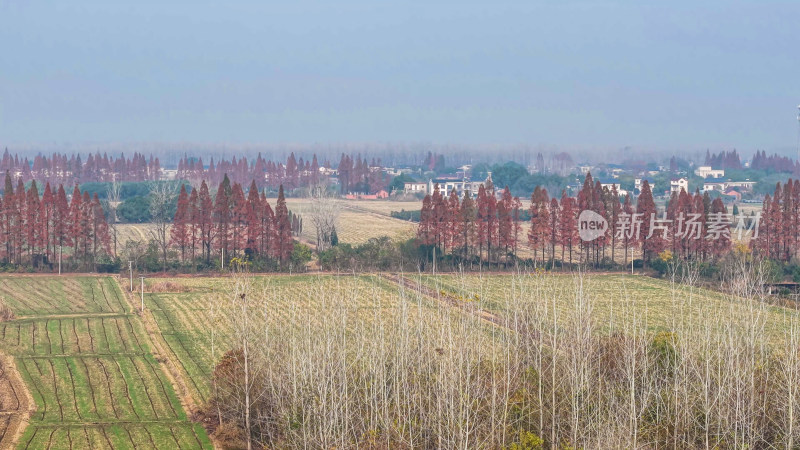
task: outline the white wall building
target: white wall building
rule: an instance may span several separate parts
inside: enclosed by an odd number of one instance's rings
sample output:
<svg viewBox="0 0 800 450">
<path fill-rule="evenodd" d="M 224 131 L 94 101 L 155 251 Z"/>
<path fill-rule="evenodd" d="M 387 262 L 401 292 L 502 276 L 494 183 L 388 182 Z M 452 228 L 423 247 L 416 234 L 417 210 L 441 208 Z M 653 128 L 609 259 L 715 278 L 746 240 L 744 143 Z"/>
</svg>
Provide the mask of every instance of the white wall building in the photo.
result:
<svg viewBox="0 0 800 450">
<path fill-rule="evenodd" d="M 404 185 L 404 193 L 414 194 L 419 193 L 427 194 L 428 184 L 423 182 L 405 182 Z"/>
<path fill-rule="evenodd" d="M 670 193 L 676 192 L 680 193 L 681 189 L 682 189 L 688 193 L 689 191 L 688 184 L 688 180 L 685 178 L 680 178 L 678 179 L 674 179 L 670 181 Z"/>
<path fill-rule="evenodd" d="M 627 195 L 628 194 L 627 190 L 622 189 L 619 183 L 601 183 L 602 188 L 606 188 L 610 191 L 614 188 L 616 188 L 617 193 L 619 197 L 623 197 Z"/>
<path fill-rule="evenodd" d="M 484 186 L 486 182 L 491 181 L 491 172 L 489 172 L 485 181 L 470 181 L 466 178 L 460 179 L 446 178 L 432 179 L 428 182 L 427 193 L 433 193 L 436 185 L 438 184 L 440 193 L 444 196 L 449 196 L 454 189 L 459 197 L 463 197 L 465 191 L 469 191 L 472 197 L 476 197 L 481 186 Z"/>
<path fill-rule="evenodd" d="M 724 177 L 725 171 L 722 169 L 714 169 L 710 166 L 700 166 L 694 171 L 695 175 L 699 176 L 703 178 L 720 178 Z"/>
</svg>

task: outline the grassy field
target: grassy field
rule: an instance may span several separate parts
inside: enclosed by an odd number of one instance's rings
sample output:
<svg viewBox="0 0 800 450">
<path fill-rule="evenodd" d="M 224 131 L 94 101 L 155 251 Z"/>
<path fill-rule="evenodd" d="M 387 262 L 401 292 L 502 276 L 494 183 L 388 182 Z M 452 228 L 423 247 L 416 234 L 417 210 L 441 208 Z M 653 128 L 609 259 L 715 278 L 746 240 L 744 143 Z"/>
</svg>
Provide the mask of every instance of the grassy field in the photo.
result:
<svg viewBox="0 0 800 450">
<path fill-rule="evenodd" d="M 36 404 L 36 410 L 19 442 L 21 448 L 210 448 L 210 442 L 201 426 L 189 422 L 174 389 L 152 353 L 148 337 L 117 284 L 110 278 L 79 276 L 61 277 L 13 276 L 0 278 L 0 297 L 15 313 L 16 319 L 0 324 L 0 347 L 15 358 L 16 365 Z"/>
<path fill-rule="evenodd" d="M 411 321 L 431 320 L 425 312 L 439 305 L 432 299 L 416 296 L 405 301 L 397 296 L 397 286 L 377 276 L 294 275 L 290 276 L 261 276 L 254 279 L 254 289 L 268 299 L 252 317 L 261 324 L 268 322 L 273 326 L 321 327 L 326 320 L 344 321 L 350 330 L 385 321 L 393 321 L 402 316 Z M 175 278 L 146 280 L 145 309 L 154 317 L 159 333 L 187 380 L 187 387 L 197 403 L 202 405 L 208 400 L 213 366 L 224 351 L 230 348 L 229 331 L 219 316 L 221 310 L 211 307 L 222 303 L 231 282 L 224 278 Z"/>
<path fill-rule="evenodd" d="M 117 235 L 118 249 L 122 249 L 127 241 L 136 241 L 147 242 L 153 237 L 151 233 L 153 226 L 152 224 L 145 223 L 143 224 L 117 224 Z"/>
<path fill-rule="evenodd" d="M 340 242 L 354 244 L 360 244 L 371 238 L 386 236 L 396 240 L 403 240 L 411 238 L 415 235 L 417 228 L 415 223 L 401 220 L 390 217 L 390 211 L 399 211 L 403 208 L 410 209 L 420 209 L 421 202 L 357 201 L 349 201 L 341 200 L 342 208 L 337 227 Z M 148 242 L 152 237 L 151 231 L 153 224 L 117 224 L 117 231 L 118 249 L 122 249 L 127 241 L 137 241 Z M 303 215 L 308 216 L 310 207 L 310 199 L 289 198 L 286 203 L 293 212 Z M 316 241 L 315 231 L 310 218 L 306 217 L 304 221 L 304 230 L 301 236 L 302 240 L 312 243 Z M 269 199 L 271 206 L 275 207 L 275 199 Z"/>
<path fill-rule="evenodd" d="M 756 316 L 763 326 L 762 331 L 772 339 L 780 339 L 784 332 L 787 315 L 796 315 L 797 311 L 762 303 L 754 303 L 715 291 L 678 284 L 672 286 L 669 281 L 630 275 L 600 275 L 588 274 L 582 277 L 550 273 L 502 274 L 491 273 L 483 275 L 416 275 L 409 277 L 416 282 L 429 287 L 441 295 L 454 297 L 496 314 L 505 315 L 518 310 L 552 309 L 560 319 L 567 322 L 578 309 L 587 308 L 591 314 L 598 330 L 605 333 L 624 331 L 635 324 L 653 332 L 674 331 L 697 333 L 707 332 L 716 322 L 705 320 L 710 317 L 726 316 L 726 326 L 737 323 L 742 326 Z"/>
<path fill-rule="evenodd" d="M 387 236 L 394 240 L 404 240 L 415 236 L 418 224 L 390 217 L 390 211 L 399 211 L 403 208 L 410 209 L 417 209 L 421 208 L 421 202 L 360 201 L 350 200 L 340 200 L 341 211 L 336 228 L 341 243 L 359 244 L 365 242 L 369 239 Z M 291 198 L 286 200 L 289 209 L 303 216 L 308 216 L 310 209 L 310 200 Z M 309 242 L 316 242 L 316 232 L 310 218 L 305 217 L 302 238 Z M 274 206 L 274 199 L 270 199 L 270 204 Z"/>
</svg>

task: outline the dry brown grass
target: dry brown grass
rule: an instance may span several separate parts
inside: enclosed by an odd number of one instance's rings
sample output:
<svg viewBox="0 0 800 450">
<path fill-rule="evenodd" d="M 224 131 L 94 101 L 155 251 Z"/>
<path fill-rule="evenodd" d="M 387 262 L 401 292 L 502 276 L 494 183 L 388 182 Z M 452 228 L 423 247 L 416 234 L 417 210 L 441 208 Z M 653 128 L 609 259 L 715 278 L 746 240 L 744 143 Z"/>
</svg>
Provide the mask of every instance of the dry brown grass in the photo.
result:
<svg viewBox="0 0 800 450">
<path fill-rule="evenodd" d="M 147 242 L 153 238 L 151 231 L 154 229 L 155 225 L 147 223 L 143 224 L 117 224 L 117 235 L 118 249 L 122 249 L 127 241 L 134 241 Z"/>
<path fill-rule="evenodd" d="M 378 206 L 372 206 L 372 201 L 349 201 L 341 200 L 342 208 L 336 227 L 337 234 L 341 243 L 360 244 L 365 242 L 371 238 L 376 238 L 387 236 L 393 240 L 405 240 L 416 236 L 417 224 L 412 222 L 392 218 L 388 215 L 391 210 L 400 210 L 400 208 L 390 209 L 395 202 L 377 201 Z M 308 215 L 310 210 L 310 199 L 287 199 L 287 205 L 292 211 L 301 215 Z M 301 237 L 308 242 L 315 242 L 316 237 L 314 228 L 310 220 L 304 218 L 304 229 Z M 421 203 L 415 202 L 418 210 Z M 388 208 L 389 212 L 383 212 Z"/>
<path fill-rule="evenodd" d="M 159 293 L 181 293 L 190 292 L 191 288 L 183 284 L 171 281 L 156 281 L 148 285 L 148 292 Z"/>
</svg>

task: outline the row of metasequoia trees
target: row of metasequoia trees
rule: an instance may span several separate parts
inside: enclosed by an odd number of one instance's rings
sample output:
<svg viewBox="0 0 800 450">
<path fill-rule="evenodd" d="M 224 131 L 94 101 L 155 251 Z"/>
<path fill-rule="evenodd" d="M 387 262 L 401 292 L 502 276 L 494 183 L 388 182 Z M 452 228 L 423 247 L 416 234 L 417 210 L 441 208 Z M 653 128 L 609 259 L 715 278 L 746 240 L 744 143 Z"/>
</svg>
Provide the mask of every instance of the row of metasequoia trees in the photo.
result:
<svg viewBox="0 0 800 450">
<path fill-rule="evenodd" d="M 733 169 L 738 170 L 742 168 L 741 160 L 738 153 L 735 149 L 731 151 L 722 151 L 718 154 L 712 154 L 707 150 L 704 161 L 704 165 L 722 169 Z"/>
<path fill-rule="evenodd" d="M 690 194 L 683 190 L 672 194 L 665 211 L 658 212 L 649 184 L 645 181 L 635 206 L 629 193 L 621 202 L 615 186 L 610 189 L 593 180 L 591 174 L 587 174 L 583 187 L 574 198 L 562 191 L 560 198 L 550 198 L 546 189 L 537 186 L 531 197 L 528 212 L 530 219 L 527 234 L 527 244 L 535 260 L 573 262 L 573 251 L 579 251 L 579 262 L 597 264 L 609 257 L 616 262 L 618 249 L 624 254 L 623 263 L 627 263 L 632 250 L 638 250 L 646 261 L 667 250 L 680 259 L 705 260 L 723 255 L 731 246 L 730 225 L 727 221 L 723 231 L 710 235 L 711 223 L 716 219 L 724 219 L 727 212 L 721 199 L 711 200 L 707 194 Z M 512 197 L 507 187 L 497 196 L 492 184 L 480 188 L 476 200 L 468 191 L 461 197 L 454 191 L 445 197 L 435 185 L 434 192 L 423 199 L 418 235 L 423 244 L 435 246 L 443 252 L 466 258 L 475 256 L 489 262 L 506 262 L 517 257 L 522 232 L 520 199 Z M 580 211 L 593 211 L 610 225 L 596 239 L 586 242 L 580 239 L 578 219 Z M 691 217 L 695 218 L 696 226 L 689 226 Z M 800 191 L 800 183 L 795 184 Z"/>
<path fill-rule="evenodd" d="M 756 152 L 752 159 L 750 166 L 751 169 L 775 172 L 796 173 L 800 173 L 800 162 L 796 161 L 788 157 L 775 154 L 768 156 L 764 150 Z M 738 170 L 742 168 L 741 160 L 737 151 L 734 150 L 729 152 L 722 151 L 718 154 L 712 154 L 707 151 L 705 159 L 705 165 L 723 169 L 734 169 Z"/>
<path fill-rule="evenodd" d="M 201 158 L 190 158 L 185 156 L 179 161 L 177 177 L 181 179 L 194 180 L 206 180 L 213 185 L 219 183 L 227 175 L 232 182 L 244 184 L 251 180 L 255 182 L 259 189 L 267 188 L 276 189 L 282 185 L 287 189 L 293 189 L 318 185 L 326 177 L 320 169 L 331 169 L 331 163 L 325 160 L 321 166 L 315 153 L 310 160 L 299 159 L 291 152 L 285 163 L 266 160 L 260 155 L 250 164 L 246 158 L 222 160 L 215 163 L 212 157 L 209 167 L 205 167 Z M 371 163 L 361 157 L 342 154 L 337 170 L 341 192 L 363 192 L 370 193 L 386 187 L 390 181 L 382 169 L 380 160 L 373 159 Z"/>
<path fill-rule="evenodd" d="M 240 183 L 231 183 L 226 175 L 219 185 L 216 194 L 212 196 L 205 181 L 196 189 L 187 192 L 186 185 L 182 185 L 177 202 L 177 207 L 171 230 L 171 245 L 178 250 L 183 261 L 201 258 L 210 261 L 213 251 L 228 258 L 248 256 L 273 259 L 283 264 L 289 260 L 294 246 L 292 233 L 301 231 L 300 219 L 290 214 L 285 201 L 283 186 L 280 186 L 274 211 L 263 193 L 259 194 L 257 184 L 252 180 L 246 195 Z"/>
<path fill-rule="evenodd" d="M 449 251 L 463 258 L 475 256 L 491 261 L 498 256 L 516 255 L 521 230 L 520 219 L 521 203 L 518 197 L 513 199 L 508 188 L 503 191 L 500 200 L 496 198 L 493 187 L 490 182 L 487 186 L 480 186 L 476 201 L 467 191 L 461 200 L 455 189 L 446 198 L 436 185 L 432 194 L 427 195 L 423 200 L 418 231 L 418 235 L 423 244 L 435 246 L 443 251 Z"/>
<path fill-rule="evenodd" d="M 277 189 L 281 184 L 289 189 L 314 185 L 321 182 L 320 165 L 315 154 L 311 160 L 297 159 L 294 153 L 291 153 L 285 163 L 264 159 L 259 153 L 253 162 L 248 162 L 247 157 L 242 157 L 237 160 L 235 156 L 230 160 L 221 159 L 215 162 L 212 157 L 209 164 L 206 168 L 201 158 L 182 157 L 178 162 L 177 179 L 194 180 L 205 180 L 213 185 L 220 183 L 226 175 L 232 182 L 244 184 L 251 180 L 256 182 L 256 186 L 260 189 L 266 188 Z M 326 161 L 322 167 L 330 167 L 330 163 Z"/>
<path fill-rule="evenodd" d="M 785 184 L 777 183 L 772 196 L 768 194 L 764 198 L 759 229 L 758 237 L 750 242 L 753 249 L 768 258 L 785 261 L 789 261 L 797 257 L 800 246 L 800 180 L 789 179 Z"/>
<path fill-rule="evenodd" d="M 50 156 L 38 155 L 31 160 L 5 150 L 0 161 L 0 171 L 7 172 L 26 183 L 32 180 L 44 183 L 73 185 L 89 182 L 131 182 L 161 180 L 162 168 L 158 157 L 135 153 L 130 159 L 123 154 L 116 158 L 105 153 L 90 154 L 84 159 L 78 154 L 67 155 L 55 153 Z M 217 160 L 211 159 L 207 168 L 201 158 L 185 156 L 179 160 L 177 168 L 177 180 L 206 180 L 213 185 L 219 184 L 226 175 L 233 181 L 244 185 L 253 179 L 259 189 L 267 188 L 276 189 L 282 184 L 287 189 L 292 189 L 318 185 L 327 175 L 319 169 L 331 169 L 331 161 L 319 163 L 315 153 L 309 160 L 291 153 L 284 162 L 265 159 L 260 154 L 250 162 L 246 157 Z M 370 193 L 386 188 L 391 180 L 382 169 L 380 159 L 368 160 L 359 156 L 342 154 L 338 167 L 338 176 L 342 192 L 361 192 Z"/>
<path fill-rule="evenodd" d="M 139 181 L 160 180 L 161 169 L 159 159 L 151 155 L 147 159 L 143 154 L 134 153 L 132 158 L 125 157 L 124 153 L 117 158 L 100 153 L 90 154 L 84 161 L 80 154 L 68 155 L 55 153 L 51 156 L 37 155 L 31 164 L 27 157 L 12 156 L 6 148 L 0 161 L 0 171 L 7 172 L 20 179 L 25 183 L 34 180 L 44 183 L 73 185 L 86 182 Z"/>
<path fill-rule="evenodd" d="M 59 260 L 73 268 L 94 270 L 99 256 L 110 253 L 110 241 L 107 222 L 97 194 L 90 198 L 88 191 L 81 194 L 76 185 L 69 199 L 62 184 L 54 191 L 48 182 L 41 197 L 36 182 L 32 181 L 26 191 L 22 179 L 18 179 L 16 189 L 13 185 L 12 177 L 7 172 L 0 206 L 0 230 L 4 243 L 0 249 L 0 258 L 5 263 L 35 267 L 55 267 Z"/>
</svg>

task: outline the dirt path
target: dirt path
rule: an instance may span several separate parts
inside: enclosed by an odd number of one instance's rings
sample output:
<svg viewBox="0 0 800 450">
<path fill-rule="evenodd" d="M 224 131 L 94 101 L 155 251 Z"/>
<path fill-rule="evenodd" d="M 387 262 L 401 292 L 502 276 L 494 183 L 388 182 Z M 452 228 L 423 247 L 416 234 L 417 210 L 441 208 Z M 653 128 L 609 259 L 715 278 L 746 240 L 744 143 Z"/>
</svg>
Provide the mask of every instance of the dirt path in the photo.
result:
<svg viewBox="0 0 800 450">
<path fill-rule="evenodd" d="M 28 424 L 30 418 L 35 411 L 35 404 L 16 367 L 14 358 L 0 352 L 0 448 L 14 448 Z"/>
<path fill-rule="evenodd" d="M 398 285 L 402 288 L 406 288 L 418 291 L 425 295 L 449 306 L 460 309 L 481 319 L 496 326 L 507 328 L 507 325 L 502 317 L 496 314 L 489 312 L 470 303 L 445 292 L 437 291 L 427 286 L 401 275 L 395 274 L 381 274 L 381 277 Z"/>
<path fill-rule="evenodd" d="M 137 225 L 131 225 L 131 229 L 135 231 L 138 235 L 140 240 L 145 241 L 147 241 L 147 236 L 145 232 Z"/>
</svg>

